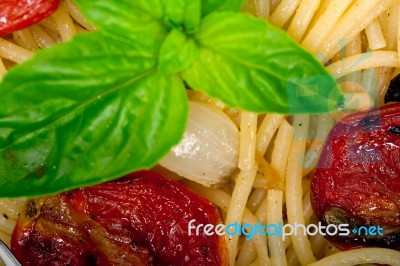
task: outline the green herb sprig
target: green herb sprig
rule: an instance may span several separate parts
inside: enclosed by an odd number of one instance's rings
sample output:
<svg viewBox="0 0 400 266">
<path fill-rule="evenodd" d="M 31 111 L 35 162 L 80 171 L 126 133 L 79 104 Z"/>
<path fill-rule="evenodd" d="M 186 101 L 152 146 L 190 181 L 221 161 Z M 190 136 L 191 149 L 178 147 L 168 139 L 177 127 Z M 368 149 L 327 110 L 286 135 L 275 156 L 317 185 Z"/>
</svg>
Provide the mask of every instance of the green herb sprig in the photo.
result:
<svg viewBox="0 0 400 266">
<path fill-rule="evenodd" d="M 184 85 L 221 100 L 229 106 L 255 112 L 302 113 L 318 113 L 335 110 L 344 100 L 336 82 L 312 55 L 302 49 L 282 31 L 271 26 L 265 21 L 243 13 L 238 13 L 243 6 L 244 0 L 98 0 L 94 1 L 76 0 L 83 14 L 97 27 L 98 31 L 77 36 L 71 41 L 36 53 L 33 58 L 9 71 L 0 86 L 0 197 L 34 196 L 44 195 L 111 180 L 133 171 L 152 167 L 182 138 L 189 109 Z"/>
</svg>

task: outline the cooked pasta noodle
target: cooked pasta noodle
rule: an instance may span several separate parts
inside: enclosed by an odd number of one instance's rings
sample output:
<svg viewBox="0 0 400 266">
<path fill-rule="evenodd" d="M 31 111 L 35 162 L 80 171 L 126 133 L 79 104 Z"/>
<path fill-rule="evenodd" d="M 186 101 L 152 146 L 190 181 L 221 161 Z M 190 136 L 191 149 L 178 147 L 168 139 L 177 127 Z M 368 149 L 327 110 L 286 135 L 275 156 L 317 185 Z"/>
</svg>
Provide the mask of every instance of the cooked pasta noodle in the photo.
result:
<svg viewBox="0 0 400 266">
<path fill-rule="evenodd" d="M 345 40 L 350 41 L 370 23 L 387 9 L 395 4 L 397 0 L 372 0 L 368 1 L 360 0 L 356 0 L 349 9 L 338 22 L 329 34 L 326 40 L 322 44 L 320 50 L 320 55 L 316 55 L 325 62 L 341 49 L 342 47 L 340 40 Z"/>
<path fill-rule="evenodd" d="M 3 59 L 7 59 L 16 63 L 21 63 L 26 60 L 30 57 L 32 56 L 32 52 L 13 43 L 4 39 L 0 38 L 0 57 Z"/>
<path fill-rule="evenodd" d="M 244 243 L 239 254 L 238 258 L 236 262 L 237 265 L 249 265 L 256 257 L 255 244 L 257 244 L 253 241 L 249 241 Z M 267 224 L 268 208 L 269 208 L 268 201 L 269 201 L 267 197 L 265 197 L 255 212 L 255 215 L 258 220 L 261 224 Z"/>
<path fill-rule="evenodd" d="M 310 197 L 310 175 L 317 163 L 324 143 L 333 125 L 348 113 L 382 104 L 389 81 L 400 72 L 400 0 L 249 0 L 249 10 L 284 30 L 319 59 L 339 82 L 346 98 L 346 103 L 342 111 L 318 116 L 303 115 L 287 116 L 279 114 L 256 114 L 228 108 L 219 101 L 195 91 L 188 91 L 190 100 L 212 104 L 225 112 L 240 130 L 239 160 L 237 170 L 230 178 L 230 182 L 220 187 L 211 188 L 180 178 L 182 183 L 199 193 L 220 208 L 224 223 L 275 224 L 310 224 L 315 223 Z M 287 237 L 255 235 L 250 241 L 244 240 L 244 236 L 226 236 L 230 265 L 353 265 L 365 263 L 400 265 L 400 253 L 389 249 L 365 248 L 343 252 L 335 249 L 320 233 L 309 237 L 301 233 Z M 73 35 L 96 30 L 81 14 L 72 0 L 65 0 L 54 14 L 37 24 L 0 38 L 0 80 L 13 65 L 27 61 L 37 51 L 71 39 Z M 15 200 L 1 199 L 0 204 L 0 239 L 9 244 L 12 231 L 25 200 Z"/>
<path fill-rule="evenodd" d="M 391 78 L 394 71 L 394 68 L 392 67 L 383 66 L 378 68 L 379 70 L 377 76 L 377 85 L 376 89 L 379 99 L 379 104 L 382 105 L 383 103 L 384 96 L 386 92 Z"/>
<path fill-rule="evenodd" d="M 318 120 L 316 132 L 315 136 L 307 151 L 305 155 L 303 169 L 303 175 L 308 174 L 316 165 L 319 157 L 322 150 L 323 145 L 333 125 L 333 118 L 328 114 L 318 116 Z"/>
<path fill-rule="evenodd" d="M 303 215 L 305 223 L 306 224 L 310 224 L 312 216 L 313 216 L 313 211 L 310 199 L 310 190 L 308 190 L 305 194 L 304 192 L 303 201 L 302 199 L 303 211 Z M 309 183 L 308 186 L 310 185 Z"/>
<path fill-rule="evenodd" d="M 71 18 L 67 12 L 64 8 L 59 8 L 52 16 L 52 17 L 56 24 L 61 37 L 62 41 L 66 41 L 70 40 L 76 33 L 76 30 L 73 24 L 73 22 Z"/>
<path fill-rule="evenodd" d="M 320 4 L 320 0 L 303 0 L 305 1 L 301 1 L 299 8 L 298 8 L 294 17 L 288 29 L 288 32 L 295 40 L 300 41 L 305 33 L 307 28 L 311 22 L 312 18 L 314 14 L 317 10 Z"/>
<path fill-rule="evenodd" d="M 268 19 L 270 14 L 270 1 L 268 0 L 255 0 L 255 4 L 258 16 L 263 18 Z"/>
<path fill-rule="evenodd" d="M 331 73 L 337 78 L 339 78 L 345 75 L 354 71 L 371 68 L 378 67 L 397 67 L 399 64 L 399 58 L 397 52 L 389 51 L 376 51 L 374 52 L 369 52 L 361 54 L 357 54 L 343 59 L 328 66 L 327 70 Z"/>
<path fill-rule="evenodd" d="M 377 106 L 378 102 L 378 98 L 379 96 L 376 90 L 377 86 L 377 68 L 368 68 L 370 69 L 366 69 L 363 71 L 362 80 L 362 86 L 367 93 L 369 94 L 370 98 Z"/>
<path fill-rule="evenodd" d="M 266 196 L 267 192 L 263 186 L 262 188 L 256 189 L 254 189 L 254 190 L 249 197 L 247 204 L 247 208 L 253 213 L 256 211 L 260 204 Z M 254 188 L 254 185 L 253 186 Z"/>
<path fill-rule="evenodd" d="M 285 174 L 285 171 L 290 150 L 293 137 L 293 127 L 285 120 L 283 120 L 280 125 L 279 129 L 274 142 L 274 148 L 272 152 L 271 159 L 271 166 L 275 168 L 279 175 L 284 178 Z"/>
<path fill-rule="evenodd" d="M 85 17 L 82 16 L 77 7 L 73 2 L 72 0 L 68 0 L 64 2 L 63 3 L 63 7 L 66 8 L 70 16 L 80 25 L 85 29 L 87 30 L 94 31 L 95 29 L 95 27 L 88 22 Z"/>
<path fill-rule="evenodd" d="M 53 17 L 48 17 L 50 18 L 46 18 L 38 24 L 45 28 L 54 33 L 56 33 L 58 32 L 58 28 L 54 20 L 54 19 L 51 18 Z"/>
<path fill-rule="evenodd" d="M 342 14 L 351 3 L 351 0 L 345 0 L 341 1 L 325 1 L 329 4 L 323 12 L 302 43 L 302 45 L 315 54 L 317 52 L 317 48 L 320 46 Z"/>
<path fill-rule="evenodd" d="M 34 51 L 40 48 L 38 42 L 35 41 L 35 39 L 30 31 L 31 30 L 25 29 L 23 30 L 17 31 L 13 33 L 13 37 L 16 43 L 27 50 Z"/>
<path fill-rule="evenodd" d="M 369 47 L 371 50 L 375 50 L 380 49 L 386 47 L 386 41 L 383 35 L 382 29 L 380 23 L 379 19 L 375 19 L 371 24 L 367 26 L 365 30 L 368 40 Z"/>
<path fill-rule="evenodd" d="M 284 118 L 284 116 L 279 114 L 270 114 L 266 115 L 258 130 L 257 135 L 256 149 L 257 151 L 260 155 L 264 155 L 272 138 L 276 131 L 278 127 Z"/>
<path fill-rule="evenodd" d="M 0 239 L 5 243 L 10 246 L 11 234 L 11 233 L 15 225 L 18 218 L 19 213 L 23 210 L 22 209 L 24 203 L 24 199 L 12 199 L 14 200 L 7 199 L 4 199 L 0 200 Z M 1 259 L 0 262 L 1 264 Z"/>
<path fill-rule="evenodd" d="M 35 25 L 30 27 L 30 31 L 36 42 L 40 48 L 48 48 L 56 44 L 57 42 L 53 37 L 49 35 L 49 33 L 45 31 L 42 27 L 38 25 Z"/>
<path fill-rule="evenodd" d="M 398 22 L 400 3 L 398 3 L 398 2 L 390 8 L 388 17 L 386 34 L 385 34 L 387 45 L 387 49 L 395 51 L 397 48 L 397 42 Z"/>
<path fill-rule="evenodd" d="M 273 24 L 278 27 L 281 27 L 285 25 L 285 24 L 290 18 L 294 13 L 296 9 L 300 2 L 300 0 L 282 0 L 277 7 L 273 12 L 270 17 L 269 21 Z"/>
<path fill-rule="evenodd" d="M 267 207 L 268 205 L 267 212 L 267 220 L 268 224 L 276 224 L 283 223 L 282 212 L 282 204 L 283 192 L 276 190 L 268 190 Z M 288 265 L 286 260 L 284 243 L 281 236 L 271 236 L 267 238 L 270 251 L 270 256 L 272 265 Z"/>
<path fill-rule="evenodd" d="M 303 161 L 310 118 L 309 115 L 296 115 L 294 117 L 293 124 L 295 129 L 293 142 L 292 143 L 291 150 L 288 159 L 288 166 L 286 172 L 286 191 L 287 209 L 288 223 L 294 226 L 296 224 L 305 224 L 303 213 L 302 198 L 303 193 L 301 184 L 302 178 L 302 171 Z M 313 254 L 308 240 L 304 230 L 299 230 L 297 235 L 292 235 L 293 246 L 297 254 L 303 254 L 298 258 L 302 265 L 310 264 L 316 260 Z"/>
<path fill-rule="evenodd" d="M 375 248 L 362 248 L 364 249 L 351 250 L 339 253 L 325 258 L 321 260 L 309 265 L 312 266 L 342 266 L 363 264 L 370 263 L 376 263 L 390 265 L 400 265 L 400 253 L 397 251 L 387 249 Z"/>
<path fill-rule="evenodd" d="M 362 72 L 360 71 L 354 71 L 344 77 L 344 81 L 342 85 L 342 88 L 343 92 L 348 93 L 363 92 L 363 89 L 361 87 L 361 76 Z M 348 44 L 346 48 L 346 57 L 348 57 L 362 53 L 361 35 L 357 34 L 354 39 L 350 42 Z"/>
<path fill-rule="evenodd" d="M 324 257 L 322 256 L 325 255 L 326 249 L 330 248 L 329 247 L 329 244 L 325 237 L 320 234 L 316 234 L 316 235 L 310 237 L 310 242 L 313 252 L 316 256 L 318 258 Z"/>
<path fill-rule="evenodd" d="M 242 170 L 236 178 L 236 185 L 232 195 L 232 199 L 227 213 L 226 222 L 228 224 L 232 224 L 236 222 L 241 222 L 244 209 L 247 202 L 247 199 L 251 191 L 252 186 L 257 170 L 255 163 L 255 144 L 256 138 L 257 116 L 251 113 L 242 112 L 241 120 L 240 151 L 238 167 Z M 230 251 L 230 256 L 229 260 L 231 265 L 233 265 L 237 254 L 238 234 L 232 236 L 228 234 L 226 235 L 228 248 Z"/>
<path fill-rule="evenodd" d="M 299 261 L 296 253 L 293 247 L 293 245 L 291 245 L 286 252 L 287 264 L 292 266 L 296 266 L 299 265 Z"/>
</svg>

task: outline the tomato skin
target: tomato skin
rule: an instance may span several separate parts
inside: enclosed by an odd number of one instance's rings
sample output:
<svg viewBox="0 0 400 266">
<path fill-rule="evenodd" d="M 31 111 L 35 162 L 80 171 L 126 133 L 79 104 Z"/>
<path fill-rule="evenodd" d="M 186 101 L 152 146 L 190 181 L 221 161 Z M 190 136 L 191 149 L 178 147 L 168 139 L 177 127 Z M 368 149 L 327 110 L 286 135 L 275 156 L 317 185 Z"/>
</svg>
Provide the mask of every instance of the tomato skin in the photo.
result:
<svg viewBox="0 0 400 266">
<path fill-rule="evenodd" d="M 53 13 L 57 8 L 61 0 L 0 0 L 0 36 L 9 34 L 14 31 L 22 29 L 30 26 L 44 19 Z"/>
<path fill-rule="evenodd" d="M 90 260 L 100 265 L 119 265 L 125 263 L 132 265 L 226 265 L 226 248 L 224 238 L 218 235 L 208 236 L 202 234 L 198 236 L 188 236 L 188 224 L 190 220 L 196 219 L 196 223 L 209 223 L 213 224 L 222 223 L 219 214 L 215 206 L 177 182 L 166 179 L 153 172 L 138 172 L 116 181 L 80 189 L 43 199 L 37 204 L 41 205 L 39 213 L 31 219 L 22 218 L 18 222 L 12 238 L 12 251 L 23 265 L 64 265 L 68 263 L 72 265 L 87 265 Z M 136 258 L 122 257 L 134 254 Z M 43 228 L 52 228 L 47 231 Z"/>
<path fill-rule="evenodd" d="M 364 237 L 353 234 L 345 237 L 330 237 L 333 243 L 340 248 L 345 249 L 366 246 L 379 246 L 399 249 L 400 245 L 400 128 L 400 104 L 393 104 L 376 109 L 350 115 L 346 117 L 333 128 L 330 133 L 312 180 L 311 188 L 312 194 L 311 198 L 315 214 L 324 224 L 337 223 L 348 223 L 350 229 L 373 225 L 382 227 L 384 236 Z"/>
</svg>

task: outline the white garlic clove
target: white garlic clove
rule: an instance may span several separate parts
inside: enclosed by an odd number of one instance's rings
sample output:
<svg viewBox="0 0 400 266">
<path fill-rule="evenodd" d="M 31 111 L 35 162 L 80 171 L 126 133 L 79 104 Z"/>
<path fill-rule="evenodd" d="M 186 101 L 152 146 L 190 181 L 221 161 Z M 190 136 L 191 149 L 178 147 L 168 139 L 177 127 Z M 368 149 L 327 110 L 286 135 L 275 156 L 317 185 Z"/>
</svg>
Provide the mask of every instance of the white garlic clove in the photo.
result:
<svg viewBox="0 0 400 266">
<path fill-rule="evenodd" d="M 169 154 L 160 161 L 160 165 L 167 169 L 176 173 L 181 176 L 206 186 L 212 186 L 221 183 L 227 182 L 231 173 L 237 168 L 239 144 L 239 133 L 238 129 L 231 119 L 221 110 L 211 105 L 204 103 L 190 102 L 190 107 L 188 123 L 183 138 L 180 143 L 171 150 Z"/>
</svg>

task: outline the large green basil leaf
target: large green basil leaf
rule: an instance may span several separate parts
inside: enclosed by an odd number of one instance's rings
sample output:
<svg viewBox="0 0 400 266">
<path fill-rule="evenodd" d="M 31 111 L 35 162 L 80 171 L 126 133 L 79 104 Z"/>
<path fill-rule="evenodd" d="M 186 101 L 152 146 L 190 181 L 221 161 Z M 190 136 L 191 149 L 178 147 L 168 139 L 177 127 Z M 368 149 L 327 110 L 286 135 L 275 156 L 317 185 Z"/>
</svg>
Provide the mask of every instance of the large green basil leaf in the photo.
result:
<svg viewBox="0 0 400 266">
<path fill-rule="evenodd" d="M 243 0 L 202 0 L 202 15 L 205 16 L 210 13 L 216 11 L 239 11 L 243 8 L 244 4 L 247 1 Z"/>
<path fill-rule="evenodd" d="M 200 27 L 194 38 L 199 47 L 199 56 L 188 69 L 183 72 L 183 78 L 192 88 L 200 90 L 212 97 L 218 98 L 230 106 L 258 112 L 297 113 L 321 113 L 337 109 L 342 104 L 344 100 L 338 85 L 334 79 L 314 57 L 289 38 L 287 34 L 264 21 L 245 14 L 235 14 L 223 12 L 211 14 L 204 18 Z"/>
<path fill-rule="evenodd" d="M 187 114 L 187 100 L 181 80 L 175 76 L 161 76 L 156 73 L 157 58 L 154 54 L 119 43 L 100 33 L 93 33 L 76 37 L 74 41 L 37 53 L 33 59 L 12 69 L 5 77 L 0 87 L 1 103 L 0 110 L 0 197 L 33 196 L 53 193 L 113 179 L 135 170 L 150 168 L 179 141 L 183 133 Z"/>
</svg>

